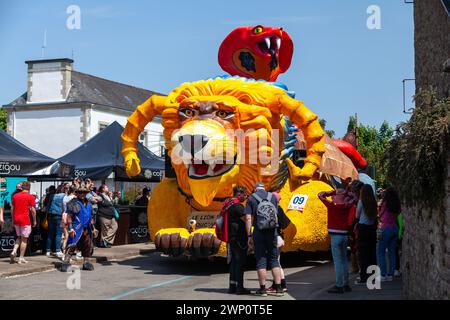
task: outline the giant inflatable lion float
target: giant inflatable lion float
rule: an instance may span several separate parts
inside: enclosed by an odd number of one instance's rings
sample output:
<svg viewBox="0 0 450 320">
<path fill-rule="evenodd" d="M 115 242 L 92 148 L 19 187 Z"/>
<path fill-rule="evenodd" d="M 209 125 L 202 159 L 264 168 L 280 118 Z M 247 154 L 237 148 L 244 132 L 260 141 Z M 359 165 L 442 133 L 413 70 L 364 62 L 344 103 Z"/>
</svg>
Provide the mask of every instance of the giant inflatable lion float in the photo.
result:
<svg viewBox="0 0 450 320">
<path fill-rule="evenodd" d="M 125 165 L 128 174 L 135 177 L 140 171 L 136 140 L 148 122 L 158 115 L 162 117 L 166 147 L 176 174 L 176 179 L 165 178 L 153 191 L 148 208 L 148 220 L 150 235 L 160 250 L 171 255 L 179 255 L 186 252 L 198 256 L 208 256 L 223 253 L 224 247 L 214 235 L 214 228 L 197 228 L 194 232 L 189 231 L 189 220 L 195 217 L 198 222 L 202 221 L 202 213 L 210 218 L 219 212 L 224 198 L 231 196 L 233 185 L 239 184 L 251 191 L 255 182 L 263 181 L 269 190 L 279 190 L 282 197 L 280 204 L 293 223 L 286 231 L 284 251 L 299 250 L 326 250 L 329 246 L 326 209 L 317 197 L 318 192 L 332 190 L 325 182 L 311 180 L 320 164 L 324 148 L 324 133 L 315 114 L 308 110 L 302 102 L 291 98 L 283 89 L 266 82 L 233 77 L 228 79 L 218 78 L 184 84 L 174 90 L 166 97 L 154 95 L 136 109 L 129 119 L 122 136 Z M 303 168 L 297 168 L 289 158 L 283 158 L 284 143 L 288 138 L 287 122 L 284 115 L 302 131 L 307 143 L 307 156 Z M 278 159 L 279 169 L 270 174 L 272 163 L 262 163 L 259 158 L 257 163 L 249 164 L 242 157 L 243 151 L 251 149 L 248 143 L 252 136 L 267 137 L 270 143 L 257 149 L 259 153 L 265 153 Z M 286 209 L 293 194 L 305 194 L 309 196 L 306 206 L 302 212 Z M 251 132 L 238 144 L 237 139 L 231 139 L 227 132 L 237 129 Z M 275 128 L 281 133 L 276 141 L 270 138 Z M 173 153 L 184 149 L 184 163 L 179 161 L 180 156 Z M 222 164 L 231 151 L 233 163 Z M 280 147 L 276 155 L 272 155 L 276 142 Z"/>
</svg>

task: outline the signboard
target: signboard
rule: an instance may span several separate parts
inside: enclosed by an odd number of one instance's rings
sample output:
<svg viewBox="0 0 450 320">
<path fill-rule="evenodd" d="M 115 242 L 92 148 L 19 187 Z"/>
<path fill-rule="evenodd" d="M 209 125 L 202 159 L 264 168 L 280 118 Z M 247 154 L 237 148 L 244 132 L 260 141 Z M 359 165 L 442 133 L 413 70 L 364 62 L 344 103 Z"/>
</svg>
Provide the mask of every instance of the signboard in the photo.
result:
<svg viewBox="0 0 450 320">
<path fill-rule="evenodd" d="M 13 249 L 15 242 L 15 232 L 13 224 L 10 218 L 5 217 L 5 219 L 3 227 L 0 232 L 0 257 L 4 257 L 9 256 L 10 253 Z"/>
<path fill-rule="evenodd" d="M 147 217 L 147 207 L 141 208 L 133 208 L 132 212 L 129 231 L 131 235 L 133 243 L 139 243 L 148 242 L 150 239 L 148 228 Z"/>
<path fill-rule="evenodd" d="M 308 199 L 308 195 L 300 194 L 294 194 L 292 197 L 288 206 L 288 210 L 294 210 L 303 211 L 303 210 L 305 207 Z"/>
<path fill-rule="evenodd" d="M 0 175 L 4 176 L 5 175 L 9 175 L 20 172 L 21 168 L 21 165 L 17 163 L 11 163 L 8 161 L 4 161 L 0 162 Z"/>
<path fill-rule="evenodd" d="M 215 223 L 216 218 L 219 213 L 219 211 L 193 211 L 189 216 L 187 221 L 186 222 L 186 227 L 189 231 L 190 228 L 189 221 L 194 220 L 196 221 L 196 229 L 203 228 L 213 228 Z"/>
</svg>

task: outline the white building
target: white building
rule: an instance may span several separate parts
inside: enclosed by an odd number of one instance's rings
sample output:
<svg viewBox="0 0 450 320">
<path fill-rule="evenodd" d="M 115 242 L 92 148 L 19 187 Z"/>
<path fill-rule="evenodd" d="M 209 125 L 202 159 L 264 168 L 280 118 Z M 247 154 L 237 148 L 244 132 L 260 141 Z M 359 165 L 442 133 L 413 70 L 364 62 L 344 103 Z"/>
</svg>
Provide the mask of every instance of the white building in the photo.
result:
<svg viewBox="0 0 450 320">
<path fill-rule="evenodd" d="M 126 121 L 137 106 L 149 98 L 155 92 L 100 78 L 73 70 L 73 60 L 64 58 L 59 59 L 26 61 L 28 72 L 27 92 L 9 104 L 3 106 L 8 115 L 8 133 L 27 146 L 50 157 L 59 158 L 89 139 L 114 121 L 119 122 L 122 126 L 126 126 Z M 146 126 L 145 131 L 141 134 L 140 141 L 157 155 L 162 156 L 163 144 L 161 118 L 156 118 Z"/>
</svg>

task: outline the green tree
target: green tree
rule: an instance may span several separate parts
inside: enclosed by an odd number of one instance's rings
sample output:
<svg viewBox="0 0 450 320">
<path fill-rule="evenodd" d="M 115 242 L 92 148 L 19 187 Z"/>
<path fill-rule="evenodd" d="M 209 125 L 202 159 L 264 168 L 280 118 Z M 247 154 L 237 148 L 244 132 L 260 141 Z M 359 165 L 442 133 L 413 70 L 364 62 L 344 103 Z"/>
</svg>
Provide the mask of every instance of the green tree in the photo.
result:
<svg viewBox="0 0 450 320">
<path fill-rule="evenodd" d="M 327 121 L 324 119 L 318 119 L 319 122 L 322 128 L 327 134 L 330 138 L 333 138 L 335 134 L 335 131 L 333 130 L 326 130 L 326 125 Z"/>
<path fill-rule="evenodd" d="M 2 108 L 0 108 L 0 130 L 6 131 L 7 127 L 7 115 L 6 111 Z"/>
<path fill-rule="evenodd" d="M 368 164 L 374 167 L 375 171 L 375 179 L 379 186 L 385 187 L 387 183 L 386 177 L 388 160 L 387 161 L 386 152 L 389 142 L 393 135 L 394 131 L 385 120 L 379 128 L 367 125 L 358 124 L 357 141 L 358 146 L 357 147 L 358 152 L 364 157 Z M 349 131 L 353 131 L 356 126 L 356 119 L 352 115 L 349 119 L 348 128 Z"/>
<path fill-rule="evenodd" d="M 356 118 L 354 116 L 350 116 L 347 129 L 347 132 L 351 132 L 354 131 L 354 130 L 356 126 Z"/>
</svg>

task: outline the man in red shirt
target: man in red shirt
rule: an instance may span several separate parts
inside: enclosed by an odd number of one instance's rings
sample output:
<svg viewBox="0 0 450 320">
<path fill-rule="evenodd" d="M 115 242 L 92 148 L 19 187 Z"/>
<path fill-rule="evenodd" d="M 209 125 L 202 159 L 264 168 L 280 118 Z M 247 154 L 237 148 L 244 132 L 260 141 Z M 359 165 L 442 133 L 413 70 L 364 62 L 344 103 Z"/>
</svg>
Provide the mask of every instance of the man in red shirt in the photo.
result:
<svg viewBox="0 0 450 320">
<path fill-rule="evenodd" d="M 24 258 L 28 240 L 32 230 L 32 226 L 35 227 L 36 223 L 35 197 L 29 194 L 29 191 L 31 187 L 31 183 L 25 180 L 22 184 L 22 191 L 15 194 L 12 198 L 12 218 L 15 228 L 17 237 L 15 245 L 10 257 L 10 262 L 15 264 L 16 260 L 17 252 L 20 246 L 20 256 L 17 262 L 20 264 L 28 262 Z M 30 217 L 30 210 L 33 218 L 33 224 L 31 224 Z"/>
</svg>

